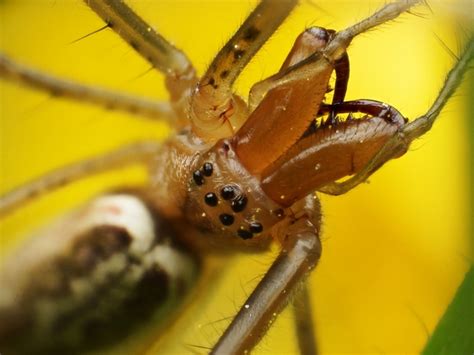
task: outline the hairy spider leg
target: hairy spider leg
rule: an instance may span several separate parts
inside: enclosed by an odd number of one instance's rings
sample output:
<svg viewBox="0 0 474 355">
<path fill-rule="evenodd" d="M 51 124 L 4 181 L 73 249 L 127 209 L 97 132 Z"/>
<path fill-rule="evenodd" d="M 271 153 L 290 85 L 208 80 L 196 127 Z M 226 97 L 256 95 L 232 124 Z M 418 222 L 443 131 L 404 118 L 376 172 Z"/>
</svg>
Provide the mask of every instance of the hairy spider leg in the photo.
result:
<svg viewBox="0 0 474 355">
<path fill-rule="evenodd" d="M 316 265 L 321 253 L 321 246 L 319 238 L 319 227 L 315 225 L 306 218 L 302 218 L 290 227 L 283 236 L 284 240 L 282 251 L 245 303 L 213 349 L 211 353 L 224 355 L 249 353 L 262 337 L 274 321 L 287 302 L 292 293 Z"/>
<path fill-rule="evenodd" d="M 0 53 L 0 78 L 7 79 L 13 82 L 17 82 L 34 89 L 44 91 L 49 93 L 55 97 L 61 97 L 100 106 L 109 109 L 122 111 L 149 118 L 163 120 L 173 124 L 177 119 L 176 115 L 171 106 L 168 102 L 159 102 L 141 97 L 94 86 L 81 84 L 73 81 L 56 77 L 18 63 L 4 54 Z"/>
<path fill-rule="evenodd" d="M 183 98 L 188 97 L 190 89 L 197 83 L 196 71 L 190 61 L 185 54 L 170 43 L 158 33 L 129 7 L 124 1 L 116 0 L 85 0 L 85 3 L 104 20 L 108 27 L 112 29 L 139 54 L 146 60 L 151 63 L 153 67 L 165 74 L 167 88 L 171 96 L 172 103 L 181 103 L 180 108 L 182 111 L 184 105 L 188 103 Z"/>
<path fill-rule="evenodd" d="M 241 126 L 248 115 L 247 106 L 239 96 L 232 94 L 232 86 L 239 74 L 256 53 L 296 6 L 298 0 L 262 0 L 253 11 L 234 35 L 219 52 L 200 81 L 191 99 L 190 117 L 194 133 L 206 141 L 213 141 L 231 136 Z"/>
<path fill-rule="evenodd" d="M 126 146 L 111 152 L 107 153 L 71 164 L 48 173 L 36 179 L 26 183 L 16 188 L 0 197 L 0 216 L 10 213 L 24 204 L 56 189 L 72 183 L 80 179 L 96 174 L 130 165 L 139 164 L 149 165 L 160 149 L 161 145 L 155 142 L 148 142 L 144 141 Z"/>
<path fill-rule="evenodd" d="M 319 188 L 318 191 L 332 195 L 339 195 L 347 192 L 363 182 L 388 161 L 403 154 L 414 140 L 428 132 L 444 107 L 463 79 L 463 74 L 469 69 L 469 63 L 473 60 L 474 54 L 474 37 L 470 37 L 464 50 L 459 59 L 447 75 L 444 84 L 430 109 L 423 115 L 405 125 L 395 132 L 377 152 L 377 154 L 359 171 L 353 176 L 347 180 L 342 182 L 332 182 Z"/>
<path fill-rule="evenodd" d="M 188 106 L 190 93 L 197 82 L 196 72 L 186 55 L 167 41 L 145 22 L 129 7 L 121 0 L 85 0 L 86 4 L 106 22 L 106 27 L 111 28 L 127 42 L 136 51 L 156 68 L 165 74 L 167 88 L 171 97 L 170 103 L 159 102 L 141 97 L 77 83 L 73 81 L 61 79 L 55 77 L 17 63 L 4 54 L 0 54 L 0 77 L 21 83 L 30 87 L 48 92 L 54 95 L 102 106 L 108 109 L 115 109 L 155 119 L 165 120 L 172 124 L 178 129 L 188 124 L 186 110 Z"/>
<path fill-rule="evenodd" d="M 305 355 L 318 355 L 318 348 L 316 340 L 316 330 L 312 316 L 314 311 L 311 304 L 311 294 L 307 283 L 304 281 L 296 292 L 296 296 L 292 306 L 294 317 L 294 323 L 300 354 Z"/>
</svg>

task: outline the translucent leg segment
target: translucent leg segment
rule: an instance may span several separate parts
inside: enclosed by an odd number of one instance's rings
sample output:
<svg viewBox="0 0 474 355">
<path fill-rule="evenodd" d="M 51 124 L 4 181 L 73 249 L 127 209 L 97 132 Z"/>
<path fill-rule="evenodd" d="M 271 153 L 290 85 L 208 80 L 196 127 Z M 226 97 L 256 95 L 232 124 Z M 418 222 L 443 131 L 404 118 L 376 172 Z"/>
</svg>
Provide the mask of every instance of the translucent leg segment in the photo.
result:
<svg viewBox="0 0 474 355">
<path fill-rule="evenodd" d="M 20 64 L 0 53 L 0 77 L 23 84 L 32 88 L 48 92 L 52 95 L 89 103 L 104 107 L 108 109 L 114 109 L 131 113 L 146 117 L 173 122 L 176 118 L 174 113 L 170 104 L 162 102 L 158 102 L 148 99 L 123 93 L 117 92 L 94 86 L 83 85 L 69 80 L 60 79 Z"/>
<path fill-rule="evenodd" d="M 142 142 L 126 146 L 116 151 L 78 162 L 51 172 L 37 179 L 23 185 L 15 189 L 0 197 L 0 216 L 12 212 L 23 204 L 60 187 L 64 186 L 82 178 L 95 174 L 133 164 L 145 164 L 156 155 L 161 145 L 154 142 Z"/>
<path fill-rule="evenodd" d="M 252 349 L 258 342 L 287 303 L 293 292 L 315 266 L 321 253 L 321 247 L 317 232 L 310 222 L 304 220 L 300 220 L 292 226 L 286 235 L 283 250 L 264 277 L 257 286 L 213 349 L 212 354 L 241 354 L 250 353 Z"/>
</svg>

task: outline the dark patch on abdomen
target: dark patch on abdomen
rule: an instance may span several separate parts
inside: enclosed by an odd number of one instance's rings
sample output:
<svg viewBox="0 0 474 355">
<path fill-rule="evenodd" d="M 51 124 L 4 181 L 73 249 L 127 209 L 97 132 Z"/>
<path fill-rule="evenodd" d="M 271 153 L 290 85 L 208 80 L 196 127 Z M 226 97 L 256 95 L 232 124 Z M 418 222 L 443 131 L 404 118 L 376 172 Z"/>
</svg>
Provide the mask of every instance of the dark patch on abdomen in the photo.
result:
<svg viewBox="0 0 474 355">
<path fill-rule="evenodd" d="M 139 279 L 132 283 L 126 278 L 143 265 L 141 260 L 132 259 L 128 251 L 131 240 L 126 230 L 119 227 L 101 226 L 87 231 L 71 248 L 71 256 L 62 255 L 52 260 L 49 268 L 57 273 L 59 282 L 52 284 L 57 287 L 49 288 L 44 286 L 41 281 L 44 272 L 39 272 L 31 277 L 35 282 L 18 303 L 19 306 L 11 309 L 0 309 L 0 352 L 7 354 L 77 354 L 93 351 L 104 350 L 110 346 L 114 346 L 143 328 L 156 314 L 160 314 L 160 324 L 153 324 L 153 328 L 161 326 L 170 319 L 164 311 L 170 311 L 168 301 L 177 306 L 189 289 L 189 283 L 183 288 L 183 281 L 177 285 L 173 284 L 181 280 L 171 280 L 166 272 L 157 265 L 145 270 Z M 71 287 L 72 282 L 84 280 L 92 273 L 97 270 L 99 261 L 107 260 L 119 254 L 129 258 L 122 272 L 107 273 L 103 283 L 93 285 L 93 293 L 78 299 Z M 176 239 L 173 232 L 154 212 L 150 211 L 154 216 L 157 234 L 193 261 L 197 270 L 198 262 L 193 255 L 174 243 Z M 62 305 L 61 311 L 55 309 L 52 321 L 45 326 L 39 319 L 38 305 L 45 302 L 55 306 Z M 170 299 L 171 289 L 181 291 L 173 294 Z"/>
</svg>

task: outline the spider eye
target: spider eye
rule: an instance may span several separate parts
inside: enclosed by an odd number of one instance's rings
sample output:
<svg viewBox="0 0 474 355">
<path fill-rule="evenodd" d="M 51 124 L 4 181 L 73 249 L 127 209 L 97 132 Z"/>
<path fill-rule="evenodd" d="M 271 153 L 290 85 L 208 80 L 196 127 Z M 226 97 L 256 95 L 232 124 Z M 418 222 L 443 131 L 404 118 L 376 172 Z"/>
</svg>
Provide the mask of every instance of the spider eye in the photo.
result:
<svg viewBox="0 0 474 355">
<path fill-rule="evenodd" d="M 263 231 L 263 227 L 261 223 L 257 222 L 251 222 L 250 225 L 250 231 L 253 233 L 261 233 Z"/>
<path fill-rule="evenodd" d="M 232 199 L 234 198 L 236 194 L 235 187 L 231 185 L 225 185 L 221 190 L 221 195 L 223 199 L 228 200 Z"/>
<path fill-rule="evenodd" d="M 208 205 L 212 207 L 216 206 L 218 203 L 218 199 L 216 195 L 217 194 L 210 192 L 212 193 L 207 193 L 204 198 L 205 203 Z"/>
<path fill-rule="evenodd" d="M 245 208 L 247 204 L 248 200 L 246 196 L 245 195 L 241 195 L 232 201 L 231 206 L 232 210 L 235 212 L 242 212 Z"/>
<path fill-rule="evenodd" d="M 202 171 L 205 176 L 210 177 L 212 175 L 213 171 L 213 167 L 212 163 L 207 162 L 203 164 Z"/>
<path fill-rule="evenodd" d="M 222 224 L 226 226 L 229 226 L 233 224 L 234 222 L 234 217 L 232 215 L 224 213 L 224 214 L 219 215 L 219 218 Z"/>
<path fill-rule="evenodd" d="M 204 178 L 203 174 L 200 170 L 196 170 L 193 174 L 193 179 L 197 185 L 203 185 L 204 183 Z"/>
</svg>

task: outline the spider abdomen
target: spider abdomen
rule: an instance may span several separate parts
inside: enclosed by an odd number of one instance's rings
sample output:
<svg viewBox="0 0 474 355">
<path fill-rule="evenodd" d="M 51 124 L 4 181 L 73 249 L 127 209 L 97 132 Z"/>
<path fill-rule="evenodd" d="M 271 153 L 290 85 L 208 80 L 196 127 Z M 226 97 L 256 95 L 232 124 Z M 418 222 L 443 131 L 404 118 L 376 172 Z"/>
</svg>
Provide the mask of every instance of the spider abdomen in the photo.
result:
<svg viewBox="0 0 474 355">
<path fill-rule="evenodd" d="M 61 220 L 51 228 L 45 230 L 8 262 L 0 277 L 2 292 L 0 298 L 0 346 L 3 351 L 13 354 L 31 353 L 46 354 L 99 349 L 130 333 L 135 326 L 141 328 L 145 324 L 166 319 L 165 314 L 173 306 L 179 304 L 195 281 L 198 269 L 197 260 L 187 251 L 173 242 L 174 233 L 147 203 L 137 196 L 129 194 L 114 194 L 100 197 Z"/>
</svg>

